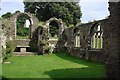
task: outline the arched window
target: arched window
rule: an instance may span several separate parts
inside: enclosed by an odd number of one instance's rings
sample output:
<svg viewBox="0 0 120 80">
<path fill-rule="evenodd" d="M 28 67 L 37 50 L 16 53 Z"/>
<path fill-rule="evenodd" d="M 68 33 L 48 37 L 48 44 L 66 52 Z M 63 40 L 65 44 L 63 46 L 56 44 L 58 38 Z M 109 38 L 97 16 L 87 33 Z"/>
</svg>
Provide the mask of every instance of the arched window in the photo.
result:
<svg viewBox="0 0 120 80">
<path fill-rule="evenodd" d="M 80 30 L 77 28 L 74 29 L 75 39 L 75 47 L 80 47 Z"/>
<path fill-rule="evenodd" d="M 97 26 L 94 26 L 93 33 L 93 35 L 91 37 L 91 48 L 94 49 L 102 49 L 103 47 L 102 48 L 103 44 L 103 32 L 101 27 L 99 23 L 99 26 L 97 23 Z"/>
<path fill-rule="evenodd" d="M 31 29 L 32 21 L 28 15 L 26 14 L 19 14 L 16 20 L 16 38 L 22 39 L 26 38 L 25 39 L 31 38 Z"/>
</svg>

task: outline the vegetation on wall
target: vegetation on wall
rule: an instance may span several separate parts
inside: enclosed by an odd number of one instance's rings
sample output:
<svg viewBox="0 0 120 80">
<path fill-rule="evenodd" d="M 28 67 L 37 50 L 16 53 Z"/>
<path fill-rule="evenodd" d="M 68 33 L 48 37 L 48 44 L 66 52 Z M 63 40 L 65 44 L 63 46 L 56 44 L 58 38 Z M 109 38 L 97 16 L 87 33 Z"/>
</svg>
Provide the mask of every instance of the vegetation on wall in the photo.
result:
<svg viewBox="0 0 120 80">
<path fill-rule="evenodd" d="M 70 24 L 77 25 L 75 24 L 80 23 L 80 19 L 82 15 L 79 4 L 77 3 L 79 2 L 50 2 L 52 3 L 48 2 L 31 2 L 33 3 L 29 2 L 24 2 L 25 8 L 25 12 L 29 12 L 35 14 L 37 18 L 41 21 L 45 21 L 51 19 L 49 18 L 54 17 L 62 19 L 67 25 L 68 27 Z M 23 0 L 25 1 L 27 0 Z M 47 14 L 48 13 L 50 14 Z"/>
<path fill-rule="evenodd" d="M 39 40 L 39 44 L 43 49 L 44 53 L 43 51 L 43 54 L 46 54 L 51 52 L 51 47 L 49 45 L 48 41 L 44 40 Z"/>
<path fill-rule="evenodd" d="M 3 18 L 1 19 L 2 21 L 2 29 L 6 31 L 10 28 L 10 20 L 7 18 Z M 7 32 L 7 34 L 8 34 L 8 33 Z"/>
<path fill-rule="evenodd" d="M 4 48 L 2 48 L 3 61 L 6 61 L 10 56 L 11 58 L 14 48 L 14 46 L 13 41 L 10 40 L 6 42 L 6 49 Z"/>
</svg>

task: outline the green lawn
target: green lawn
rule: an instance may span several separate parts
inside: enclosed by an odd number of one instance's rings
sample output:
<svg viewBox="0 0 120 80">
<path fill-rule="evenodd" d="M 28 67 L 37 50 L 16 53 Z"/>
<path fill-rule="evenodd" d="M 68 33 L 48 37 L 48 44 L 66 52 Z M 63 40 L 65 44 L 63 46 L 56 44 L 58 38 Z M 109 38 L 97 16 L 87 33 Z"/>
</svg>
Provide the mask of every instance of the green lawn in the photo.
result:
<svg viewBox="0 0 120 80">
<path fill-rule="evenodd" d="M 17 34 L 16 38 L 19 39 L 29 39 L 29 36 L 18 36 Z"/>
<path fill-rule="evenodd" d="M 66 54 L 62 54 L 59 53 L 55 54 L 46 55 L 34 56 L 15 56 L 10 58 L 11 64 L 3 64 L 2 67 L 3 73 L 3 77 L 8 78 L 104 78 L 105 76 L 104 65 L 103 65 L 99 63 L 92 62 L 80 59 L 75 58 L 70 56 Z"/>
</svg>

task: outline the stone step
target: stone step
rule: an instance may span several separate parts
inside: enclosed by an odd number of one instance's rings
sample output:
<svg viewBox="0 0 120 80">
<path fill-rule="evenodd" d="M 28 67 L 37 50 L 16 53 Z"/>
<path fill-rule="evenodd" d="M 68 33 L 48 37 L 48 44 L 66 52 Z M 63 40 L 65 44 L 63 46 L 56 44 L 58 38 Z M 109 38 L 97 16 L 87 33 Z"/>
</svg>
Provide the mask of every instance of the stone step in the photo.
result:
<svg viewBox="0 0 120 80">
<path fill-rule="evenodd" d="M 13 55 L 16 56 L 21 56 L 32 55 L 36 55 L 38 53 L 32 52 L 13 52 Z"/>
</svg>

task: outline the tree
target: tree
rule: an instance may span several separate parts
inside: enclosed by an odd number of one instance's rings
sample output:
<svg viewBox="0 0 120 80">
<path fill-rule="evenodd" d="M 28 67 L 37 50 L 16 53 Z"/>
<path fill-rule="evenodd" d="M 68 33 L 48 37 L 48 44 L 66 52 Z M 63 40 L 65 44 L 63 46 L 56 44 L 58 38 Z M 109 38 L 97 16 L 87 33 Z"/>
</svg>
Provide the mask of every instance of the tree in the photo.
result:
<svg viewBox="0 0 120 80">
<path fill-rule="evenodd" d="M 66 22 L 67 25 L 71 24 L 75 25 L 80 22 L 80 19 L 82 14 L 80 8 L 80 7 L 77 2 L 24 2 L 25 8 L 25 12 L 29 12 L 35 14 L 37 18 L 41 21 L 45 21 L 51 18 L 52 17 L 60 18 L 65 22 Z"/>
<path fill-rule="evenodd" d="M 13 14 L 10 13 L 12 12 L 7 12 L 7 13 L 2 15 L 2 18 L 10 18 Z"/>
</svg>

